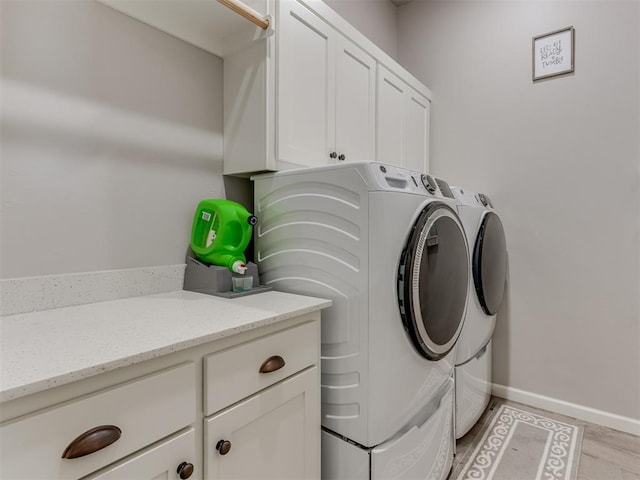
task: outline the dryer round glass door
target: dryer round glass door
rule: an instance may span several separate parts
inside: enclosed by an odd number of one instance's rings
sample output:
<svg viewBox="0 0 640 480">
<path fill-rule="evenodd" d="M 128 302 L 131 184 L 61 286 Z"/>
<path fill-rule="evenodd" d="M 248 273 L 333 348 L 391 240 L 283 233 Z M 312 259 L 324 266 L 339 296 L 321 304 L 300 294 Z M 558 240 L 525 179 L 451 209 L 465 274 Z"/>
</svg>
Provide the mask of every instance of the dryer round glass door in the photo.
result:
<svg viewBox="0 0 640 480">
<path fill-rule="evenodd" d="M 436 360 L 444 356 L 453 348 L 462 328 L 466 308 L 469 283 L 469 259 L 465 234 L 458 216 L 453 209 L 441 202 L 432 202 L 425 207 L 419 216 L 410 234 L 406 247 L 401 256 L 398 275 L 398 294 L 400 311 L 404 326 L 418 353 L 431 360 Z"/>
<path fill-rule="evenodd" d="M 480 304 L 485 314 L 490 315 L 495 315 L 502 304 L 506 281 L 507 263 L 506 240 L 502 224 L 499 217 L 493 212 L 487 212 L 482 219 L 474 247 L 473 260 L 473 276 L 476 293 Z"/>
</svg>

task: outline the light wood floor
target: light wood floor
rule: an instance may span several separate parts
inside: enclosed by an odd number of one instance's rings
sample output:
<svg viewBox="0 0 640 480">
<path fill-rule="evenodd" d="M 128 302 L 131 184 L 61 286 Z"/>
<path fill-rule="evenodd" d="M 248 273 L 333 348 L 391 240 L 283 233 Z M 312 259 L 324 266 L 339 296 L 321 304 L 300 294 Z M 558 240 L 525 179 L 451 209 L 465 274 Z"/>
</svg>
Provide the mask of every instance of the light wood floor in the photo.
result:
<svg viewBox="0 0 640 480">
<path fill-rule="evenodd" d="M 502 403 L 527 410 L 557 420 L 576 425 L 583 425 L 584 429 L 577 480 L 640 480 L 640 437 L 635 436 L 615 430 L 539 409 L 498 398 L 492 398 L 487 411 L 470 431 L 456 443 L 457 454 L 453 469 L 453 473 L 467 451 L 476 446 L 476 442 L 480 440 L 478 434 L 489 415 L 491 408 Z"/>
</svg>

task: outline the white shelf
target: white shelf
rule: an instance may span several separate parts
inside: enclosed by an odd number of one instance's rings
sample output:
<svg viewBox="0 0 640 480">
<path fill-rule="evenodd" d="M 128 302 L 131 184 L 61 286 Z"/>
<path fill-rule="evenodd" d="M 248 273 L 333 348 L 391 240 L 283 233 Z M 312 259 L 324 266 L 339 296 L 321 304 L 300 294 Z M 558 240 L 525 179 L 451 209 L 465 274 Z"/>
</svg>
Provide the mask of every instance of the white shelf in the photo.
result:
<svg viewBox="0 0 640 480">
<path fill-rule="evenodd" d="M 216 0 L 96 0 L 99 2 L 153 27 L 165 32 L 216 55 L 223 57 L 237 45 L 237 37 L 251 38 L 262 34 L 263 30 L 221 4 Z M 242 0 L 246 5 L 261 13 L 266 15 L 266 0 Z"/>
</svg>

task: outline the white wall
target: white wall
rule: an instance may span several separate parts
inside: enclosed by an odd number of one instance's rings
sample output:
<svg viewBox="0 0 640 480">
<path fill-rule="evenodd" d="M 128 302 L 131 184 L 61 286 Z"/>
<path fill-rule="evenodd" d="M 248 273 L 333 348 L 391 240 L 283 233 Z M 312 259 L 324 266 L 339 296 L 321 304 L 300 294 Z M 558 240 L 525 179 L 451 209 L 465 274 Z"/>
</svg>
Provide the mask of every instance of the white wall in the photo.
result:
<svg viewBox="0 0 640 480">
<path fill-rule="evenodd" d="M 640 418 L 640 289 L 638 265 L 640 257 L 640 191 L 639 187 L 640 79 L 639 2 L 549 1 L 445 1 L 417 1 L 399 8 L 399 61 L 433 90 L 431 161 L 433 173 L 455 183 L 488 193 L 499 210 L 507 233 L 510 267 L 509 301 L 499 316 L 494 347 L 494 381 L 499 384 L 634 419 Z M 531 79 L 531 37 L 571 25 L 576 28 L 576 74 L 534 83 Z"/>
<path fill-rule="evenodd" d="M 0 185 L 1 191 L 0 278 L 16 277 L 184 263 L 193 214 L 200 198 L 225 196 L 222 175 L 222 60 L 91 0 L 25 1 L 1 0 L 1 146 Z"/>
<path fill-rule="evenodd" d="M 390 0 L 322 0 L 392 58 L 397 60 L 397 7 L 392 4 Z"/>
</svg>

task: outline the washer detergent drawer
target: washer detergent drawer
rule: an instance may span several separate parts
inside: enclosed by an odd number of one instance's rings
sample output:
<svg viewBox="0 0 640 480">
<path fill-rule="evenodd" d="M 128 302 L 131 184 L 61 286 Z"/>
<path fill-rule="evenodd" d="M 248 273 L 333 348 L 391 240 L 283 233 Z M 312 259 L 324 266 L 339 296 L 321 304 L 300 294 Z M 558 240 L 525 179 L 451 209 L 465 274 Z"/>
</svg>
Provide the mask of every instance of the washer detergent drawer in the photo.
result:
<svg viewBox="0 0 640 480">
<path fill-rule="evenodd" d="M 461 438 L 471 429 L 481 416 L 489 403 L 491 394 L 492 341 L 490 341 L 481 353 L 470 361 L 460 366 L 455 366 L 456 402 L 456 419 L 455 432 L 456 438 Z"/>
<path fill-rule="evenodd" d="M 371 479 L 408 479 L 419 478 L 427 480 L 445 480 L 453 463 L 454 444 L 452 419 L 454 403 L 454 394 L 453 380 L 449 379 L 444 390 L 424 411 L 434 410 L 424 423 L 418 426 L 414 426 L 400 436 L 377 446 L 371 452 Z"/>
</svg>

